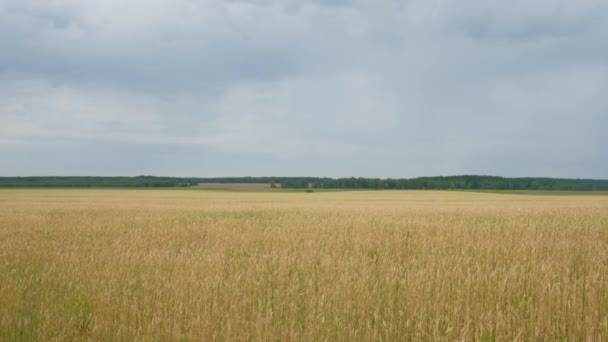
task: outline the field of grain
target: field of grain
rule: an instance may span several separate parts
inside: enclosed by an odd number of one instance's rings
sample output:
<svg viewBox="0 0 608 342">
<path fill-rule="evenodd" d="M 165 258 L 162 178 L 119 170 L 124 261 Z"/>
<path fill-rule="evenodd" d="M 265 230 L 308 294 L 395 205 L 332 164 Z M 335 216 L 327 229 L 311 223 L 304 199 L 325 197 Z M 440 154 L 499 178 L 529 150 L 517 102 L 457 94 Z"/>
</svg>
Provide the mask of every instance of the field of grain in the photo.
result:
<svg viewBox="0 0 608 342">
<path fill-rule="evenodd" d="M 414 191 L 299 193 L 160 190 L 0 190 L 0 340 L 160 340 L 363 340 L 538 340 L 608 340 L 608 196 L 566 196 Z"/>
<path fill-rule="evenodd" d="M 200 183 L 195 186 L 195 188 L 203 190 L 221 190 L 225 191 L 229 190 L 240 191 L 255 191 L 270 190 L 277 187 L 280 187 L 280 184 L 260 183 Z"/>
</svg>

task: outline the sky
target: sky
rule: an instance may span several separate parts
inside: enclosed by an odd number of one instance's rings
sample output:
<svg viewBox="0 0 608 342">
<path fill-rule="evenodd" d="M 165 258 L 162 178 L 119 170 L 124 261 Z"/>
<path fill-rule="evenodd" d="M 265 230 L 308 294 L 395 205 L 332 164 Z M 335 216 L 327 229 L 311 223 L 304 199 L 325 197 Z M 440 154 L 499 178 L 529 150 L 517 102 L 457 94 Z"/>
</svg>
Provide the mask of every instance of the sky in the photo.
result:
<svg viewBox="0 0 608 342">
<path fill-rule="evenodd" d="M 604 0 L 510 0 L 373 0 L 0 0 L 0 176 L 67 175 L 131 176 L 140 175 L 177 176 L 302 176 L 407 178 L 421 176 L 476 174 L 516 177 L 529 176 L 608 179 L 608 2 Z"/>
</svg>

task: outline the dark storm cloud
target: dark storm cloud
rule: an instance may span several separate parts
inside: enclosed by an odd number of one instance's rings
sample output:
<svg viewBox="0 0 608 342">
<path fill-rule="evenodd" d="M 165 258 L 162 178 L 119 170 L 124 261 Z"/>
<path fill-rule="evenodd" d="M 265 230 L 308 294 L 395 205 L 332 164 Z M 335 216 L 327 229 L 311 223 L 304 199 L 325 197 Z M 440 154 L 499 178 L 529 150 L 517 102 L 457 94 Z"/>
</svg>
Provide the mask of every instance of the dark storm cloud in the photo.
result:
<svg viewBox="0 0 608 342">
<path fill-rule="evenodd" d="M 572 3 L 549 0 L 504 2 L 475 0 L 461 1 L 281 1 L 265 0 L 93 1 L 59 0 L 44 2 L 29 0 L 0 0 L 0 146 L 3 175 L 39 174 L 294 175 L 407 177 L 421 175 L 479 173 L 511 176 L 608 177 L 608 157 L 605 153 L 608 101 L 608 7 L 601 1 L 588 0 Z"/>
</svg>

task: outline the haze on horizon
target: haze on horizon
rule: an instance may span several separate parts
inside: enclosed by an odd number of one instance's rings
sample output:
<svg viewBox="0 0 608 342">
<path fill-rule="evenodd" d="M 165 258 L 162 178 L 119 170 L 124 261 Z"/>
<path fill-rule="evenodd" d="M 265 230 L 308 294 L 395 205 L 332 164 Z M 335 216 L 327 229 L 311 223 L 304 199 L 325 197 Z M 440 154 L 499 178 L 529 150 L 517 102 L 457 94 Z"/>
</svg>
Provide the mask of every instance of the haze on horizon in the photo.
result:
<svg viewBox="0 0 608 342">
<path fill-rule="evenodd" d="M 114 0 L 0 0 L 0 176 L 57 175 L 271 176 L 383 177 L 404 178 L 441 175 L 472 174 L 608 179 L 608 4 L 605 0 L 466 1 L 248 0 L 134 0 L 129 2 Z"/>
</svg>

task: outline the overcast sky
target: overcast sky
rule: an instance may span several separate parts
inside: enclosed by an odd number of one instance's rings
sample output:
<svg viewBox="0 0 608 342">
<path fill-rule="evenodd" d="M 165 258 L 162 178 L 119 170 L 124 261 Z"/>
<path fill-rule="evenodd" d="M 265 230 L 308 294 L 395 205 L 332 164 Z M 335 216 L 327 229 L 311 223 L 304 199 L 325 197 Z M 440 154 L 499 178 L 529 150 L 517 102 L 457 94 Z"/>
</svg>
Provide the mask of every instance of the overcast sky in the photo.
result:
<svg viewBox="0 0 608 342">
<path fill-rule="evenodd" d="M 482 0 L 129 0 L 0 0 L 0 175 L 108 175 L 239 176 L 244 175 L 405 177 L 465 174 L 591 178 L 608 178 L 608 2 L 604 0 L 526 0 L 504 1 Z"/>
</svg>

